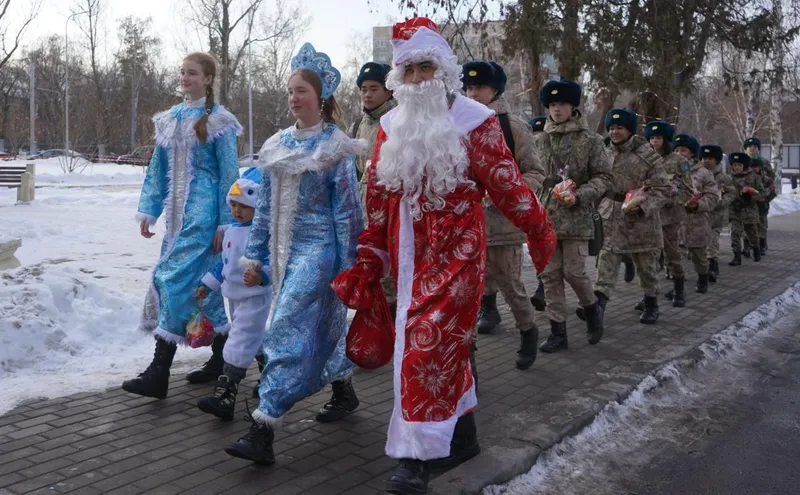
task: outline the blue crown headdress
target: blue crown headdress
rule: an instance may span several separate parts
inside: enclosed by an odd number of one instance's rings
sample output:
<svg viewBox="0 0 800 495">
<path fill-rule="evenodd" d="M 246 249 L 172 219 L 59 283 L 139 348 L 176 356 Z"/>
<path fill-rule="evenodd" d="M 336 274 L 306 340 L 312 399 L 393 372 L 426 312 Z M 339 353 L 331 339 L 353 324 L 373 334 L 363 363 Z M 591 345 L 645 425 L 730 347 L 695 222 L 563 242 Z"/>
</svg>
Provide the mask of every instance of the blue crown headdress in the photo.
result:
<svg viewBox="0 0 800 495">
<path fill-rule="evenodd" d="M 327 54 L 321 52 L 317 52 L 310 43 L 305 43 L 291 61 L 291 70 L 306 69 L 311 70 L 319 76 L 322 82 L 322 93 L 321 98 L 326 99 L 333 95 L 341 80 L 340 72 L 336 68 L 332 66 L 330 59 Z"/>
</svg>

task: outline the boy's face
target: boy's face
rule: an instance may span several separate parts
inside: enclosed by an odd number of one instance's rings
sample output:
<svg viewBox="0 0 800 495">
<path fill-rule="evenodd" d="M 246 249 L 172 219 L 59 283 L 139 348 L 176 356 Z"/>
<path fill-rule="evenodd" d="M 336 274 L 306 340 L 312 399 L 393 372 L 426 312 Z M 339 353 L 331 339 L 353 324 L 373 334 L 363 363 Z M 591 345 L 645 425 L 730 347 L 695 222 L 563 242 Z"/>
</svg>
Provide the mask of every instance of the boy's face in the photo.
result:
<svg viewBox="0 0 800 495">
<path fill-rule="evenodd" d="M 250 222 L 254 218 L 255 209 L 251 207 L 235 201 L 231 201 L 230 204 L 231 212 L 234 219 L 238 222 L 242 224 Z"/>
<path fill-rule="evenodd" d="M 707 156 L 702 158 L 702 164 L 707 168 L 712 169 L 716 167 L 717 165 L 717 160 L 713 157 L 712 157 Z"/>
<path fill-rule="evenodd" d="M 761 172 L 761 167 L 759 166 L 755 166 L 751 165 L 751 168 L 755 174 L 760 174 Z"/>
<path fill-rule="evenodd" d="M 732 169 L 734 173 L 742 173 L 744 169 L 744 165 L 743 164 L 738 162 L 734 162 L 732 165 Z"/>
<path fill-rule="evenodd" d="M 678 146 L 673 150 L 678 153 L 682 156 L 687 160 L 692 160 L 694 157 L 692 150 L 686 147 L 682 146 Z"/>
<path fill-rule="evenodd" d="M 760 151 L 757 145 L 751 144 L 746 147 L 746 153 L 752 157 L 758 155 Z"/>
</svg>

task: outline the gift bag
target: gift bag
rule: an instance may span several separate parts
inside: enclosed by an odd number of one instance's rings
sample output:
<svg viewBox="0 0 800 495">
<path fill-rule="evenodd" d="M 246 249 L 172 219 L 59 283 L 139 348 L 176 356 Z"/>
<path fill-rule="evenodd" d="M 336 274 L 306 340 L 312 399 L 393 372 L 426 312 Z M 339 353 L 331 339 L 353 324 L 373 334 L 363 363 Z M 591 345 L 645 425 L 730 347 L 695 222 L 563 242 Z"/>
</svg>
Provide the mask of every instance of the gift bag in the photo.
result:
<svg viewBox="0 0 800 495">
<path fill-rule="evenodd" d="M 564 202 L 570 202 L 571 199 L 575 197 L 575 192 L 576 186 L 575 182 L 571 179 L 567 179 L 555 185 L 553 189 L 553 193 L 559 201 Z"/>
<path fill-rule="evenodd" d="M 198 301 L 198 311 L 194 313 L 186 327 L 186 342 L 189 347 L 193 348 L 197 348 L 211 345 L 215 335 L 213 324 L 204 314 L 202 310 L 202 301 Z"/>
<path fill-rule="evenodd" d="M 389 363 L 394 353 L 395 335 L 394 325 L 384 293 L 380 286 L 378 285 L 373 296 L 374 303 L 370 308 L 358 310 L 350 326 L 346 340 L 346 355 L 354 364 L 364 369 L 377 369 Z"/>
<path fill-rule="evenodd" d="M 644 202 L 646 198 L 646 194 L 643 188 L 637 188 L 627 192 L 624 199 L 622 206 L 622 211 L 627 213 L 641 206 Z"/>
</svg>

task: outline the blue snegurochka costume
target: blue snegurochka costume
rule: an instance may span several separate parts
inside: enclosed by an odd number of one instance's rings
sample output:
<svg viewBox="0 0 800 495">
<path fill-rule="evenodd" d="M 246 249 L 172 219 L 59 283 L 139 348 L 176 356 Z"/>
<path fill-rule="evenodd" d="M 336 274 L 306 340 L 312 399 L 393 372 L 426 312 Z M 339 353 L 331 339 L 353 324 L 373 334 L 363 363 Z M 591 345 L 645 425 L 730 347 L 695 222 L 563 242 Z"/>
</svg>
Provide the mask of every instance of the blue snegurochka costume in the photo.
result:
<svg viewBox="0 0 800 495">
<path fill-rule="evenodd" d="M 354 366 L 345 356 L 345 340 L 347 328 L 347 311 L 329 286 L 337 274 L 352 267 L 356 256 L 357 240 L 363 226 L 354 156 L 364 145 L 350 138 L 334 124 L 321 121 L 315 126 L 304 129 L 292 127 L 279 132 L 268 139 L 260 150 L 259 157 L 263 180 L 245 256 L 252 265 L 270 267 L 270 282 L 273 287 L 273 302 L 268 320 L 263 349 L 266 365 L 261 379 L 259 408 L 252 417 L 261 423 L 274 424 L 298 401 L 317 392 L 330 382 L 348 377 Z M 315 71 L 323 81 L 322 99 L 328 98 L 339 83 L 338 71 L 331 72 L 329 59 L 306 43 L 292 62 L 292 69 L 307 68 Z"/>
<path fill-rule="evenodd" d="M 156 145 L 142 189 L 136 219 L 152 226 L 163 213 L 166 229 L 159 259 L 155 267 L 143 311 L 140 329 L 155 334 L 168 342 L 183 343 L 186 325 L 197 308 L 193 293 L 201 278 L 220 261 L 220 255 L 213 253 L 212 246 L 215 234 L 233 221 L 225 200 L 231 186 L 239 177 L 237 150 L 237 138 L 243 128 L 232 114 L 219 105 L 214 105 L 208 117 L 206 143 L 200 143 L 193 127 L 205 112 L 205 98 L 183 102 L 154 116 Z M 204 302 L 203 309 L 219 334 L 230 330 L 221 294 L 215 291 Z"/>
</svg>

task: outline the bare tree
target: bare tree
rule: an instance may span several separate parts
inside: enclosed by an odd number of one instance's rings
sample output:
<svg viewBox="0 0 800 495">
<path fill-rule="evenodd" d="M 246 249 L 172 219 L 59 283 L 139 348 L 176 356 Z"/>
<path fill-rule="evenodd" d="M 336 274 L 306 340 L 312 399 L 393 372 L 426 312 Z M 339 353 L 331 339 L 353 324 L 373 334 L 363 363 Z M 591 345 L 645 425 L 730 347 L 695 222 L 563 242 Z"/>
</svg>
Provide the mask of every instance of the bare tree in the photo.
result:
<svg viewBox="0 0 800 495">
<path fill-rule="evenodd" d="M 107 117 L 108 113 L 107 92 L 106 88 L 107 84 L 108 67 L 101 67 L 98 54 L 102 33 L 100 27 L 103 21 L 106 6 L 102 0 L 77 0 L 72 13 L 81 13 L 85 15 L 76 16 L 76 22 L 85 36 L 89 51 L 89 59 L 91 71 L 91 78 L 98 109 L 94 116 L 95 134 L 94 139 L 99 146 L 98 154 L 102 154 L 109 140 L 109 131 L 108 126 L 110 122 Z"/>
<path fill-rule="evenodd" d="M 29 26 L 38 14 L 42 0 L 25 0 L 14 3 L 16 5 L 27 5 L 27 11 L 23 16 L 20 22 L 13 28 L 9 25 L 10 9 L 13 0 L 0 0 L 0 71 L 5 66 L 20 46 L 21 39 Z"/>
</svg>

